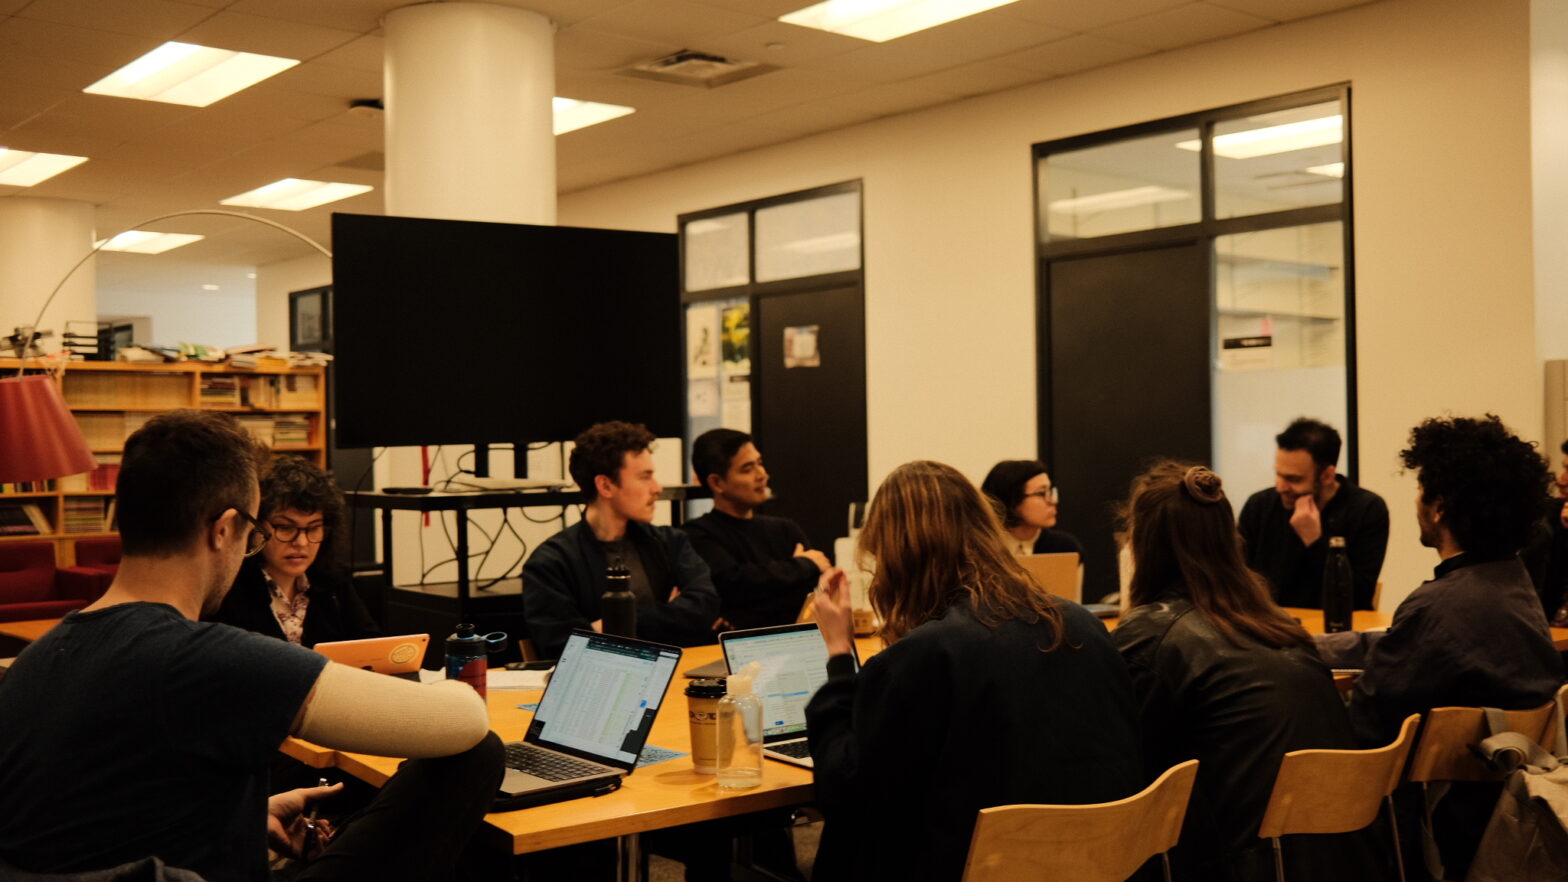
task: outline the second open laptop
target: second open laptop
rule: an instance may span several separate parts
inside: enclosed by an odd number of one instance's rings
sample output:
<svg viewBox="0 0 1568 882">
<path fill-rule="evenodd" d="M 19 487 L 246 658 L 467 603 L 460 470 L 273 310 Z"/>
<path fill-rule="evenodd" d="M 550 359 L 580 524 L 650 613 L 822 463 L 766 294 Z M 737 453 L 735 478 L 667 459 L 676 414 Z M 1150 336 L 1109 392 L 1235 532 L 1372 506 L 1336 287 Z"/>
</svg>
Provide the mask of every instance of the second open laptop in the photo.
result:
<svg viewBox="0 0 1568 882">
<path fill-rule="evenodd" d="M 506 744 L 506 769 L 494 809 L 509 810 L 617 790 L 623 778 L 634 770 L 681 657 L 681 649 L 656 643 L 578 630 L 570 635 L 523 740 Z"/>
<path fill-rule="evenodd" d="M 776 760 L 810 768 L 814 766 L 807 741 L 806 704 L 827 679 L 826 664 L 828 657 L 826 644 L 816 623 L 803 623 L 721 633 L 719 640 L 729 672 L 737 671 L 751 661 L 761 661 L 762 669 L 754 688 L 763 705 L 764 755 Z"/>
</svg>

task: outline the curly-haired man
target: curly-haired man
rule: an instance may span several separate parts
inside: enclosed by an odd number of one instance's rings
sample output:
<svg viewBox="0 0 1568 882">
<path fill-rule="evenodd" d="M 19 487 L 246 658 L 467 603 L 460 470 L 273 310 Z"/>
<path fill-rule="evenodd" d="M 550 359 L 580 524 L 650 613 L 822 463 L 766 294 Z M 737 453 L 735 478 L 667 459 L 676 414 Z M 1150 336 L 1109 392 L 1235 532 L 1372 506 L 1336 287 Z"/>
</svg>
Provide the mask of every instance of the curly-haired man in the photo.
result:
<svg viewBox="0 0 1568 882">
<path fill-rule="evenodd" d="M 637 600 L 637 637 L 684 646 L 713 642 L 711 623 L 718 617 L 719 601 L 707 567 L 681 530 L 651 524 L 661 487 L 655 476 L 651 447 L 655 438 L 644 426 L 622 422 L 597 423 L 577 437 L 568 468 L 586 503 L 582 520 L 539 545 L 524 566 L 524 611 L 531 639 L 543 657 L 556 658 L 573 628 L 600 628 L 599 600 L 606 588 L 606 569 L 613 560 L 631 571 L 630 587 Z"/>
<path fill-rule="evenodd" d="M 1564 669 L 1527 570 L 1517 555 L 1534 530 L 1551 476 L 1545 461 L 1532 444 L 1515 436 L 1494 414 L 1481 418 L 1430 418 L 1411 430 L 1408 447 L 1400 453 L 1405 467 L 1416 471 L 1419 485 L 1414 508 L 1422 542 L 1441 557 L 1432 579 L 1422 584 L 1401 603 L 1388 630 L 1381 635 L 1332 635 L 1320 641 L 1332 664 L 1365 667 L 1352 693 L 1350 709 L 1359 740 L 1368 745 L 1388 743 L 1404 716 L 1444 706 L 1480 706 L 1514 709 L 1533 708 L 1551 700 L 1564 678 Z M 1486 792 L 1469 792 L 1458 784 L 1439 807 L 1437 833 L 1449 879 L 1462 877 L 1497 794 L 1495 784 Z M 1357 641 L 1349 654 L 1339 651 L 1341 641 Z"/>
</svg>

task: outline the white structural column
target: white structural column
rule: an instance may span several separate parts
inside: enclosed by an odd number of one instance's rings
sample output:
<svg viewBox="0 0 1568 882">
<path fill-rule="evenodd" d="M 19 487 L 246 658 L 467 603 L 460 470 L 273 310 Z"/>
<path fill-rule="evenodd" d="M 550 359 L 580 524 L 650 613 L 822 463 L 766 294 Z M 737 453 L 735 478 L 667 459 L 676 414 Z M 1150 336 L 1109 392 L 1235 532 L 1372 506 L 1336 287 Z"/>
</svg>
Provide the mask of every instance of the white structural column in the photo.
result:
<svg viewBox="0 0 1568 882">
<path fill-rule="evenodd" d="M 396 9 L 385 18 L 385 208 L 388 215 L 554 225 L 556 215 L 555 150 L 552 119 L 554 26 L 545 16 L 526 10 L 486 3 L 432 3 Z"/>
<path fill-rule="evenodd" d="M 94 206 L 84 202 L 26 197 L 0 198 L 0 336 L 8 336 L 14 327 L 31 324 L 51 292 L 73 265 L 90 251 L 94 243 Z M 54 332 L 55 336 L 41 343 L 50 352 L 62 347 L 66 321 L 97 321 L 94 261 L 90 261 L 73 275 L 54 299 L 37 327 Z"/>
<path fill-rule="evenodd" d="M 1542 359 L 1568 359 L 1568 250 L 1563 249 L 1568 237 L 1568 6 L 1558 0 L 1532 0 L 1530 17 L 1531 37 L 1531 112 L 1533 216 L 1537 354 Z M 1550 454 L 1563 439 L 1547 438 L 1544 449 Z"/>
</svg>

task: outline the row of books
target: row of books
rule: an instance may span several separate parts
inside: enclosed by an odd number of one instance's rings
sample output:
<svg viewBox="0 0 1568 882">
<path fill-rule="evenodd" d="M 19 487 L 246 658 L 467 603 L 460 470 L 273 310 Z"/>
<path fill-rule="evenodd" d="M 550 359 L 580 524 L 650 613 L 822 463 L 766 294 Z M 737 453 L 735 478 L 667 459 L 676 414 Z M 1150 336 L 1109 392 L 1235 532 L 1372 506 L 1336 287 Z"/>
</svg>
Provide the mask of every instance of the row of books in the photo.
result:
<svg viewBox="0 0 1568 882">
<path fill-rule="evenodd" d="M 101 371 L 68 371 L 64 378 L 63 394 L 66 400 L 72 407 L 139 408 L 177 408 L 189 405 L 189 381 L 186 375 L 167 373 L 136 373 Z"/>
<path fill-rule="evenodd" d="M 98 491 L 113 492 L 116 487 L 121 460 L 121 454 L 95 454 L 98 463 L 92 471 L 60 479 L 60 488 L 65 491 Z"/>
<path fill-rule="evenodd" d="M 268 375 L 243 376 L 237 375 L 203 375 L 200 382 L 199 399 L 203 406 L 211 407 L 284 409 L 293 407 L 313 409 L 319 405 L 318 385 L 316 376 Z"/>
<path fill-rule="evenodd" d="M 157 414 L 149 412 L 138 412 L 78 413 L 74 415 L 90 448 L 97 449 L 119 448 L 126 439 Z"/>
<path fill-rule="evenodd" d="M 115 502 L 114 498 L 69 497 L 63 500 L 64 504 L 62 531 L 67 534 L 94 533 L 114 530 Z"/>
<path fill-rule="evenodd" d="M 309 416 L 301 414 L 257 415 L 245 414 L 237 417 L 238 423 L 267 447 L 280 446 L 305 446 L 311 444 L 311 420 Z"/>
<path fill-rule="evenodd" d="M 29 503 L 0 504 L 0 536 L 35 535 L 52 532 L 52 527 L 38 504 Z"/>
<path fill-rule="evenodd" d="M 0 482 L 0 494 L 35 493 L 53 492 L 56 488 L 54 480 L 44 480 L 40 481 L 12 482 Z"/>
</svg>

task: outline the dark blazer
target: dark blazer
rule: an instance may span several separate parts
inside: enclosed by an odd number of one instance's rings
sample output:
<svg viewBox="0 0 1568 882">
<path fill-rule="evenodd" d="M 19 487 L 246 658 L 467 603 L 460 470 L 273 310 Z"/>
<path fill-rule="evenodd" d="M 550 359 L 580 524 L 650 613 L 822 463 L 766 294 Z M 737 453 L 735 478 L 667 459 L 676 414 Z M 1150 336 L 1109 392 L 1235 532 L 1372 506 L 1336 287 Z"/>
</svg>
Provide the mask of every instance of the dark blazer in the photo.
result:
<svg viewBox="0 0 1568 882">
<path fill-rule="evenodd" d="M 1236 524 L 1243 539 L 1247 566 L 1267 578 L 1277 604 L 1290 607 L 1320 608 L 1324 565 L 1331 536 L 1341 536 L 1347 539 L 1347 556 L 1352 567 L 1355 609 L 1372 609 L 1378 578 L 1385 556 L 1389 532 L 1389 515 L 1384 499 L 1340 474 L 1338 492 L 1321 511 L 1322 535 L 1312 546 L 1304 546 L 1289 522 L 1293 512 L 1283 507 L 1278 493 L 1271 488 L 1256 492 L 1244 503 Z"/>
<path fill-rule="evenodd" d="M 318 564 L 307 571 L 310 601 L 307 608 L 301 642 L 304 647 L 311 648 L 317 643 L 385 636 L 383 632 L 347 579 L 333 572 L 330 567 Z M 271 597 L 258 558 L 247 558 L 242 566 L 231 589 L 217 612 L 203 618 L 284 640 L 283 631 L 271 609 Z"/>
<path fill-rule="evenodd" d="M 523 607 L 529 634 L 542 658 L 557 658 L 573 628 L 589 628 L 590 622 L 600 618 L 599 603 L 606 586 L 607 561 L 603 549 L 584 520 L 552 536 L 533 551 L 523 569 Z M 673 528 L 633 522 L 627 524 L 627 538 L 642 560 L 655 599 L 637 604 L 637 630 L 639 638 L 681 646 L 704 645 L 715 641 L 712 624 L 719 616 L 719 600 L 705 563 L 693 549 L 685 533 Z M 681 589 L 677 599 L 667 600 L 672 587 Z"/>
<path fill-rule="evenodd" d="M 1141 708 L 1146 762 L 1151 773 L 1194 758 L 1201 762 L 1179 844 L 1171 854 L 1175 879 L 1262 882 L 1274 878 L 1271 846 L 1256 836 L 1284 753 L 1302 749 L 1354 749 L 1356 745 L 1348 715 L 1327 667 L 1311 645 L 1275 649 L 1245 637 L 1231 643 L 1178 590 L 1130 611 L 1110 637 L 1128 663 Z M 1313 836 L 1311 843 L 1287 843 L 1288 876 L 1293 879 L 1333 881 L 1371 877 L 1357 861 L 1368 857 L 1361 843 Z"/>
<path fill-rule="evenodd" d="M 992 629 L 979 622 L 962 599 L 938 619 L 921 625 L 869 660 L 857 675 L 847 654 L 828 660 L 829 679 L 807 704 L 808 732 L 815 768 L 815 798 L 827 821 L 813 876 L 819 882 L 838 880 L 958 880 L 961 876 L 979 808 L 1016 803 L 1084 804 L 1117 800 L 1136 793 L 1144 784 L 1136 710 L 1126 666 L 1110 643 L 1102 622 L 1077 605 L 1061 600 L 1067 640 L 1052 652 L 1041 651 L 1053 635 L 1046 625 L 1007 620 Z"/>
<path fill-rule="evenodd" d="M 816 586 L 821 572 L 809 558 L 792 556 L 796 543 L 811 549 L 810 542 L 796 523 L 788 519 L 757 514 L 748 519 L 737 518 L 715 509 L 683 525 L 693 547 L 708 565 L 721 601 L 721 614 L 737 629 L 794 623 L 808 593 Z"/>
</svg>

